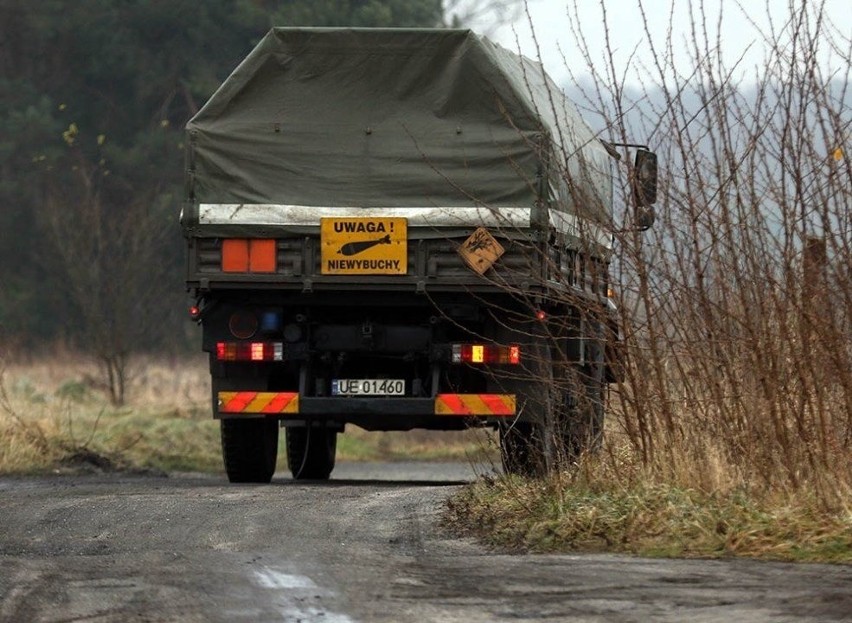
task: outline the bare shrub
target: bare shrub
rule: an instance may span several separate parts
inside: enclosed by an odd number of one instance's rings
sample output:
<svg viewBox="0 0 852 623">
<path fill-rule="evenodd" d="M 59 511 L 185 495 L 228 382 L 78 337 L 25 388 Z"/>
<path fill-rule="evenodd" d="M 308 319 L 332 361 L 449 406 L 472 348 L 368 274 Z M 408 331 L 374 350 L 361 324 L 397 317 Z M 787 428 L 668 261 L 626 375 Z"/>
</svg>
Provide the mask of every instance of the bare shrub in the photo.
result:
<svg viewBox="0 0 852 623">
<path fill-rule="evenodd" d="M 70 172 L 67 179 L 58 176 L 47 183 L 43 202 L 38 211 L 39 224 L 47 242 L 43 261 L 64 277 L 60 283 L 68 306 L 62 311 L 70 319 L 78 319 L 81 326 L 68 333 L 80 335 L 79 349 L 94 356 L 101 368 L 100 375 L 89 378 L 92 385 L 105 391 L 114 406 L 125 404 L 131 376 L 130 363 L 132 353 L 147 351 L 160 337 L 159 330 L 164 313 L 153 305 L 164 298 L 164 285 L 171 267 L 163 258 L 162 250 L 168 242 L 169 228 L 158 203 L 156 190 L 142 193 L 130 203 L 124 204 L 108 196 L 105 186 L 109 171 L 103 162 L 93 163 L 69 137 Z"/>
<path fill-rule="evenodd" d="M 602 137 L 621 142 L 648 141 L 663 163 L 656 228 L 648 234 L 616 226 L 616 252 L 612 260 L 613 283 L 618 296 L 625 351 L 624 376 L 610 400 L 619 440 L 627 443 L 642 468 L 660 477 L 707 489 L 747 486 L 764 490 L 814 490 L 825 501 L 847 494 L 852 480 L 852 286 L 849 272 L 852 238 L 852 162 L 848 154 L 850 96 L 848 90 L 852 41 L 839 27 L 827 21 L 819 3 L 791 2 L 788 22 L 772 23 L 763 40 L 767 53 L 762 67 L 746 79 L 719 54 L 723 43 L 709 35 L 708 14 L 692 20 L 692 65 L 685 74 L 674 65 L 670 40 L 657 48 L 650 36 L 648 4 L 640 1 L 652 64 L 641 71 L 642 88 L 628 88 L 611 59 L 601 64 L 585 49 L 591 80 L 575 80 L 587 106 L 603 127 Z M 621 203 L 630 207 L 629 167 L 617 167 Z M 819 58 L 822 49 L 832 50 L 840 68 L 829 74 Z M 572 15 L 577 40 L 584 42 L 576 11 Z"/>
</svg>

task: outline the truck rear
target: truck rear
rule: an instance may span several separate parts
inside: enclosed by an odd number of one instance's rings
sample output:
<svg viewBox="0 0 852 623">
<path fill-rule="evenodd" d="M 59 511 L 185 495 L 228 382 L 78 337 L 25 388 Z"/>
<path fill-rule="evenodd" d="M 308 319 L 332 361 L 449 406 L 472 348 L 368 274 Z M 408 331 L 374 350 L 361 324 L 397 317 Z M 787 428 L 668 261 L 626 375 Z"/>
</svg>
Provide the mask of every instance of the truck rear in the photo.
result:
<svg viewBox="0 0 852 623">
<path fill-rule="evenodd" d="M 608 264 L 612 194 L 609 153 L 539 66 L 465 30 L 275 29 L 271 30 L 187 125 L 186 199 L 180 219 L 188 248 L 187 285 L 196 302 L 191 313 L 202 325 L 202 349 L 210 355 L 213 415 L 220 420 L 224 463 L 232 482 L 269 482 L 276 468 L 279 428 L 285 428 L 288 466 L 295 478 L 327 479 L 334 467 L 337 436 L 349 423 L 370 430 L 461 429 L 474 425 L 499 427 L 505 467 L 526 474 L 542 469 L 550 447 L 571 454 L 595 444 L 602 431 L 604 386 L 613 369 L 606 361 Z"/>
</svg>

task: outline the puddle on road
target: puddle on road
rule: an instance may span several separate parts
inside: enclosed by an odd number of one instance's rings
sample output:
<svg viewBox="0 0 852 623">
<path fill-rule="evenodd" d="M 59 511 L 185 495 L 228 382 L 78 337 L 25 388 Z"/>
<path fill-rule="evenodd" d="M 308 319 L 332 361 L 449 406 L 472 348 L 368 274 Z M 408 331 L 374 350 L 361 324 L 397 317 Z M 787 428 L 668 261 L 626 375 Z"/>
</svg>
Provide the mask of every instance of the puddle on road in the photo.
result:
<svg viewBox="0 0 852 623">
<path fill-rule="evenodd" d="M 321 620 L 325 623 L 355 623 L 355 620 L 347 615 L 327 610 L 321 607 L 317 602 L 336 598 L 336 594 L 332 591 L 320 587 L 309 577 L 302 575 L 290 573 L 269 567 L 254 571 L 255 580 L 260 587 L 274 592 L 271 601 L 282 616 L 282 620 L 286 622 L 299 622 Z"/>
</svg>

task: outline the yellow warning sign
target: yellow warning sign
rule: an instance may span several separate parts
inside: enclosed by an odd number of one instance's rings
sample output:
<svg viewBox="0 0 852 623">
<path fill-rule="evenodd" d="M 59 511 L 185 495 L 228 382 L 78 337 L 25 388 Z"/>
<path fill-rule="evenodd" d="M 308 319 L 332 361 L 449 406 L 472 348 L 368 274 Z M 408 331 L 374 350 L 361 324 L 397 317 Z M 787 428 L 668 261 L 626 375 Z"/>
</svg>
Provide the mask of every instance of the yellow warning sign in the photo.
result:
<svg viewBox="0 0 852 623">
<path fill-rule="evenodd" d="M 474 232 L 459 248 L 458 252 L 472 270 L 480 274 L 484 273 L 504 254 L 505 250 L 495 238 L 483 227 L 479 227 Z"/>
<path fill-rule="evenodd" d="M 341 217 L 321 218 L 321 274 L 355 274 L 360 275 L 375 274 L 407 274 L 407 218 Z"/>
</svg>

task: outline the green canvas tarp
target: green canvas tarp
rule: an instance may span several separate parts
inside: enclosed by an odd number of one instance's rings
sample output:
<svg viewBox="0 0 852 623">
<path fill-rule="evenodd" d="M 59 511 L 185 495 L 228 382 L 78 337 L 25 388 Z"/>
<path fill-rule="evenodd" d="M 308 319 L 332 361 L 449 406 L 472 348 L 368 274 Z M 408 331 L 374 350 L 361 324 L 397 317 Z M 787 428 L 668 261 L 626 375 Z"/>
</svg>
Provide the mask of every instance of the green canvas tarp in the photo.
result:
<svg viewBox="0 0 852 623">
<path fill-rule="evenodd" d="M 274 29 L 268 33 L 189 123 L 188 190 L 190 203 L 279 204 L 302 206 L 397 207 L 401 206 L 488 207 L 533 206 L 540 196 L 555 209 L 602 222 L 608 220 L 611 192 L 609 155 L 559 89 L 543 72 L 540 65 L 506 50 L 467 30 Z"/>
</svg>

